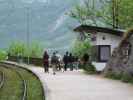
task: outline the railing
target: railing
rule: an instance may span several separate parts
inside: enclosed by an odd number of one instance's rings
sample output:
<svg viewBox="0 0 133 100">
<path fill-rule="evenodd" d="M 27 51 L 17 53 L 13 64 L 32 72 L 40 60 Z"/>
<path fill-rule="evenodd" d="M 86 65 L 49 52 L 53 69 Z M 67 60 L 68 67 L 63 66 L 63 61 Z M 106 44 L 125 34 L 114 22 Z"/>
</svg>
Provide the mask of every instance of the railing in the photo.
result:
<svg viewBox="0 0 133 100">
<path fill-rule="evenodd" d="M 22 57 L 12 56 L 8 56 L 8 59 L 6 60 L 10 61 L 19 62 L 28 63 L 28 57 Z M 38 66 L 42 66 L 43 64 L 43 59 L 42 58 L 38 58 L 30 57 L 29 60 L 29 64 L 32 64 Z"/>
</svg>

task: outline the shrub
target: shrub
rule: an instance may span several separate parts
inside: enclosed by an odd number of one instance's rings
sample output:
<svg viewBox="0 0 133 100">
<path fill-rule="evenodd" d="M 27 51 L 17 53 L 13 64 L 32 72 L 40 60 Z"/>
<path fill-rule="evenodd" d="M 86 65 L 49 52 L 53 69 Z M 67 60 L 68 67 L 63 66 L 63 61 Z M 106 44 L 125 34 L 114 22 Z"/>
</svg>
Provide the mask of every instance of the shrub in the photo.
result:
<svg viewBox="0 0 133 100">
<path fill-rule="evenodd" d="M 89 42 L 91 42 L 89 40 L 79 41 L 81 40 L 76 40 L 73 47 L 71 49 L 72 53 L 76 56 L 81 57 L 86 53 L 88 53 L 89 55 L 91 48 L 91 46 Z"/>
<path fill-rule="evenodd" d="M 30 46 L 28 47 L 25 43 L 18 41 L 12 43 L 11 44 L 8 49 L 8 53 L 13 56 L 21 56 L 19 55 L 23 56 L 28 57 L 26 56 L 32 57 L 36 57 L 37 58 L 41 57 L 42 53 L 43 55 L 43 50 L 42 46 L 38 43 L 36 42 L 32 42 Z"/>
<path fill-rule="evenodd" d="M 3 51 L 5 50 L 0 50 L 0 61 L 3 60 L 5 60 L 7 57 L 7 52 Z"/>
<path fill-rule="evenodd" d="M 128 82 L 126 83 L 130 82 L 133 82 L 133 77 L 128 73 L 124 73 L 122 76 L 121 80 L 124 82 Z"/>
<path fill-rule="evenodd" d="M 105 77 L 117 80 L 120 80 L 127 83 L 133 83 L 133 77 L 128 73 L 124 73 L 120 72 L 122 73 L 109 72 L 105 75 Z"/>
<path fill-rule="evenodd" d="M 108 72 L 105 76 L 105 77 L 117 80 L 121 80 L 122 77 L 122 73 L 117 73 L 117 74 L 114 72 Z"/>
<path fill-rule="evenodd" d="M 24 52 L 24 56 L 26 56 L 38 58 L 42 56 L 43 54 L 43 50 L 42 46 L 38 43 L 36 42 L 32 42 L 34 43 L 31 43 L 30 47 L 26 47 Z"/>
<path fill-rule="evenodd" d="M 12 42 L 10 46 L 9 45 L 8 53 L 13 56 L 23 55 L 21 56 L 23 56 L 26 48 L 25 44 L 21 42 L 17 41 L 18 42 Z"/>
<path fill-rule="evenodd" d="M 82 67 L 85 72 L 89 74 L 95 74 L 96 73 L 96 69 L 94 65 L 90 64 L 85 64 L 87 65 L 81 65 L 84 67 Z"/>
</svg>

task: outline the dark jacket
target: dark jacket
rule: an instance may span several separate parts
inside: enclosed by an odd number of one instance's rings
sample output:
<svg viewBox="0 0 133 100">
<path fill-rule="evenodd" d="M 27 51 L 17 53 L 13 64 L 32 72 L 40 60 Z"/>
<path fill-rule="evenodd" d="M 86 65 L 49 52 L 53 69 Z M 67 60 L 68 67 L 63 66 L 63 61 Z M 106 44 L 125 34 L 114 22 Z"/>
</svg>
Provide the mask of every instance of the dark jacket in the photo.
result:
<svg viewBox="0 0 133 100">
<path fill-rule="evenodd" d="M 63 60 L 63 61 L 65 64 L 69 62 L 69 56 L 68 55 L 64 55 Z"/>
<path fill-rule="evenodd" d="M 55 55 L 54 54 L 51 58 L 51 64 L 57 64 L 58 62 L 58 57 Z"/>
<path fill-rule="evenodd" d="M 74 61 L 74 57 L 73 56 L 69 56 L 69 63 L 75 62 Z"/>
<path fill-rule="evenodd" d="M 43 62 L 44 64 L 48 64 L 49 62 L 49 55 L 48 54 L 44 54 L 43 57 Z"/>
</svg>

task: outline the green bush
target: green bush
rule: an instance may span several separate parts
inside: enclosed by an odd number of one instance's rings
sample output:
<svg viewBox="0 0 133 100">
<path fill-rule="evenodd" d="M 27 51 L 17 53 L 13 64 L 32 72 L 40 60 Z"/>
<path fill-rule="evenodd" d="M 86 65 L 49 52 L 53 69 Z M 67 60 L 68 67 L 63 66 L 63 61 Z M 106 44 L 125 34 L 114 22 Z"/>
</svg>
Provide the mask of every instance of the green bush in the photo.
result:
<svg viewBox="0 0 133 100">
<path fill-rule="evenodd" d="M 120 73 L 118 74 L 119 73 L 115 74 L 117 73 L 112 72 L 108 72 L 105 76 L 105 77 L 117 80 L 121 80 L 122 76 L 122 73 Z"/>
<path fill-rule="evenodd" d="M 86 40 L 82 41 L 76 40 L 72 48 L 71 49 L 72 53 L 76 56 L 81 57 L 86 53 L 90 54 L 91 44 L 90 46 L 89 40 Z"/>
<path fill-rule="evenodd" d="M 29 53 L 30 57 L 41 57 L 43 54 L 43 50 L 42 46 L 38 43 L 37 42 L 33 42 L 30 47 L 30 52 Z"/>
<path fill-rule="evenodd" d="M 12 42 L 10 46 L 9 45 L 8 53 L 13 56 L 23 55 L 21 56 L 23 56 L 26 48 L 25 44 L 21 42 L 17 41 L 18 42 Z"/>
<path fill-rule="evenodd" d="M 133 77 L 128 73 L 122 73 L 122 72 L 118 74 L 117 72 L 117 74 L 114 72 L 108 72 L 105 76 L 105 77 L 117 80 L 121 80 L 123 82 L 129 83 L 133 83 Z"/>
<path fill-rule="evenodd" d="M 18 41 L 12 43 L 11 44 L 8 49 L 8 53 L 13 56 L 23 56 L 28 57 L 26 56 L 33 57 L 37 57 L 37 58 L 41 57 L 43 53 L 43 49 L 41 45 L 40 44 L 36 42 L 33 42 L 29 45 L 31 46 L 27 46 L 25 43 Z"/>
<path fill-rule="evenodd" d="M 5 60 L 7 58 L 7 54 L 4 50 L 0 50 L 0 61 L 3 60 Z"/>
<path fill-rule="evenodd" d="M 132 82 L 133 84 L 133 78 L 130 74 L 126 73 L 125 72 L 122 76 L 121 80 L 124 82 L 128 82 L 126 83 L 130 82 L 128 83 Z"/>
<path fill-rule="evenodd" d="M 95 74 L 96 73 L 96 69 L 94 65 L 90 64 L 85 64 L 87 65 L 82 65 L 83 70 L 87 73 L 90 74 Z"/>
</svg>

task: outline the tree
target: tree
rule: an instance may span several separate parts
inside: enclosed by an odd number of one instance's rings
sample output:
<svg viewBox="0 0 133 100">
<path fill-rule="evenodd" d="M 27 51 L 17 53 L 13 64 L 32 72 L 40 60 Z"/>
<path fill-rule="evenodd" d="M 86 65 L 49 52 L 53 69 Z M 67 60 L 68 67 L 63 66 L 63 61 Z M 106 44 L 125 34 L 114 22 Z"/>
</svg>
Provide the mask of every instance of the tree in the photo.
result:
<svg viewBox="0 0 133 100">
<path fill-rule="evenodd" d="M 79 41 L 81 40 L 76 40 L 74 43 L 74 45 L 71 50 L 74 55 L 80 57 L 81 57 L 86 53 L 88 53 L 89 55 L 91 47 L 89 40 Z"/>
<path fill-rule="evenodd" d="M 133 8 L 133 1 L 131 0 L 104 0 L 104 1 L 103 5 L 104 4 L 102 8 L 99 12 L 100 18 L 101 16 L 102 21 L 108 25 L 109 25 L 114 28 L 121 28 L 123 29 L 131 27 L 133 25 L 132 20 L 133 22 L 133 12 L 132 14 Z"/>
<path fill-rule="evenodd" d="M 3 51 L 5 50 L 0 50 L 0 61 L 5 60 L 7 57 L 7 52 Z"/>
<path fill-rule="evenodd" d="M 100 1 L 100 3 L 90 2 L 91 0 L 84 0 L 84 3 L 82 5 L 78 5 L 77 7 L 77 5 L 71 10 L 69 15 L 73 18 L 77 19 L 81 24 L 98 25 L 102 24 L 102 25 L 113 28 L 119 28 L 123 29 L 128 28 L 133 26 L 133 12 L 132 14 L 133 10 L 133 0 L 97 0 L 98 1 Z M 92 0 L 94 1 L 97 1 L 96 0 Z"/>
<path fill-rule="evenodd" d="M 96 13 L 95 14 L 96 10 L 94 6 L 94 1 L 93 4 L 93 6 L 89 4 L 92 2 L 90 2 L 91 0 L 84 0 L 83 4 L 82 5 L 78 4 L 70 11 L 69 16 L 70 16 L 75 19 L 78 20 L 79 23 L 84 24 L 90 24 L 97 25 L 96 20 L 96 15 L 95 17 Z M 93 2 L 94 0 L 92 0 Z"/>
<path fill-rule="evenodd" d="M 16 41 L 12 43 L 11 44 L 8 49 L 8 53 L 13 56 L 17 56 L 22 55 L 20 56 L 24 56 L 28 57 L 26 56 L 35 57 L 41 57 L 43 53 L 43 49 L 41 45 L 37 42 L 32 42 L 30 46 L 31 47 L 26 47 L 28 46 L 24 43 L 19 41 Z"/>
<path fill-rule="evenodd" d="M 23 55 L 24 55 L 25 50 L 26 48 L 25 44 L 19 41 L 15 42 L 12 42 L 8 49 L 8 53 L 14 56 Z"/>
</svg>

